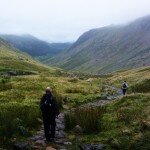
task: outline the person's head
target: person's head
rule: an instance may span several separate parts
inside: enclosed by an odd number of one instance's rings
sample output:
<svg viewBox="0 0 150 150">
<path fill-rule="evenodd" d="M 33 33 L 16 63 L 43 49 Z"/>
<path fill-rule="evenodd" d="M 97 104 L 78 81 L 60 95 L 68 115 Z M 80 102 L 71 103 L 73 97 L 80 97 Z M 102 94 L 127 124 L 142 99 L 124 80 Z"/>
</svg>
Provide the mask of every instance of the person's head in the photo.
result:
<svg viewBox="0 0 150 150">
<path fill-rule="evenodd" d="M 52 91 L 53 90 L 49 87 L 46 88 L 46 93 L 51 93 Z"/>
<path fill-rule="evenodd" d="M 124 81 L 125 83 L 127 82 L 125 81 Z"/>
</svg>

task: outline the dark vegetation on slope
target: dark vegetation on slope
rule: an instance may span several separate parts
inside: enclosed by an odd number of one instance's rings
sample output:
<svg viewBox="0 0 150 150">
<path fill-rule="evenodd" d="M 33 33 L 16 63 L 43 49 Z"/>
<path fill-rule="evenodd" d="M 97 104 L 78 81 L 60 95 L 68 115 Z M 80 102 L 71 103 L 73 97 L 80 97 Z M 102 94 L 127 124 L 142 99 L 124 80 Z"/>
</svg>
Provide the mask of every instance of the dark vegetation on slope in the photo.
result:
<svg viewBox="0 0 150 150">
<path fill-rule="evenodd" d="M 61 52 L 66 49 L 68 49 L 71 45 L 71 43 L 50 43 L 40 40 L 33 36 L 29 35 L 11 35 L 7 34 L 5 35 L 0 35 L 0 37 L 7 41 L 9 43 L 16 48 L 31 55 L 32 56 L 36 57 L 41 56 L 47 56 L 46 58 L 52 57 L 53 56 Z"/>
<path fill-rule="evenodd" d="M 113 25 L 91 30 L 85 33 L 74 43 L 70 49 L 53 58 L 46 60 L 45 63 L 54 66 L 58 66 L 68 70 L 81 71 L 91 73 L 106 73 L 126 69 L 133 68 L 150 65 L 150 58 L 149 60 L 150 54 L 150 16 L 146 16 L 135 21 L 127 25 L 123 25 L 117 26 Z"/>
</svg>

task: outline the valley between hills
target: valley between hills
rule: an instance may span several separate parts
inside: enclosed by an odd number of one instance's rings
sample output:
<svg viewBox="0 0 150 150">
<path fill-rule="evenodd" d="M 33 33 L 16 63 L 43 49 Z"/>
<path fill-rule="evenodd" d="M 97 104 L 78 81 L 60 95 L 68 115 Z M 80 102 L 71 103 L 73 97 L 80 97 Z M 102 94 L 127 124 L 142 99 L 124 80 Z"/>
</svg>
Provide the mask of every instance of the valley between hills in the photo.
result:
<svg viewBox="0 0 150 150">
<path fill-rule="evenodd" d="M 19 149 L 46 149 L 46 147 L 50 147 L 54 149 L 73 149 L 78 150 L 93 147 L 109 150 L 114 150 L 118 149 L 123 150 L 146 150 L 150 148 L 150 70 L 150 17 L 146 16 L 133 22 L 128 25 L 120 26 L 110 26 L 98 29 L 94 29 L 85 33 L 74 43 L 47 43 L 29 35 L 24 35 L 20 36 L 14 35 L 0 35 L 0 126 L 0 149 L 13 149 L 14 147 Z M 51 87 L 56 98 L 61 111 L 61 115 L 57 122 L 61 126 L 57 127 L 58 131 L 57 143 L 53 144 L 50 143 L 46 145 L 41 133 L 42 131 L 41 112 L 39 108 L 39 102 L 47 85 Z M 126 80 L 129 86 L 126 96 L 122 96 L 121 89 L 123 80 Z M 63 131 L 64 137 L 58 138 Z M 65 137 L 67 141 L 62 141 Z"/>
</svg>

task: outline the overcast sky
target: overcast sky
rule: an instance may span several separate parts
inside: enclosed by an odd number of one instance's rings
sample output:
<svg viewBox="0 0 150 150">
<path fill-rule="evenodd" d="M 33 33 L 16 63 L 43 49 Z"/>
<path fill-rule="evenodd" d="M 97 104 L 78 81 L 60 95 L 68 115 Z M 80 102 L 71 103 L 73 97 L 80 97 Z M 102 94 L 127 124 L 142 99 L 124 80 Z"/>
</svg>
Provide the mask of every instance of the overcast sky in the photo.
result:
<svg viewBox="0 0 150 150">
<path fill-rule="evenodd" d="M 75 41 L 81 34 L 90 29 L 104 26 L 112 24 L 121 24 L 126 23 L 135 19 L 139 17 L 144 16 L 150 14 L 150 0 L 0 0 L 0 33 L 17 34 L 31 34 L 41 39 L 46 40 L 50 42 L 60 42 Z"/>
</svg>

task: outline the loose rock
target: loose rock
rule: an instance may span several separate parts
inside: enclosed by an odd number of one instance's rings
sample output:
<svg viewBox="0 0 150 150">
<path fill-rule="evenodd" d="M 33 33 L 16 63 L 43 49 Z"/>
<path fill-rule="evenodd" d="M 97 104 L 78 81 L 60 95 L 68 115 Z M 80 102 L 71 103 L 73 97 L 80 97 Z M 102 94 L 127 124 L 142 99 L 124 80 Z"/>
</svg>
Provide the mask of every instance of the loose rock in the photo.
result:
<svg viewBox="0 0 150 150">
<path fill-rule="evenodd" d="M 46 147 L 46 150 L 57 150 L 55 148 L 48 146 L 50 147 Z"/>
<path fill-rule="evenodd" d="M 64 145 L 72 145 L 72 143 L 70 142 L 64 142 Z"/>
<path fill-rule="evenodd" d="M 37 140 L 35 143 L 36 146 L 40 146 L 45 147 L 46 145 L 45 141 L 43 140 Z"/>
</svg>

